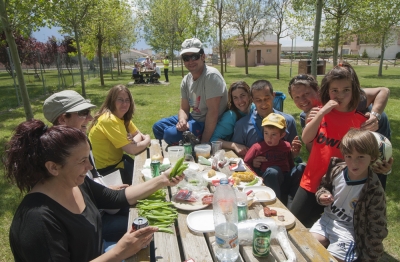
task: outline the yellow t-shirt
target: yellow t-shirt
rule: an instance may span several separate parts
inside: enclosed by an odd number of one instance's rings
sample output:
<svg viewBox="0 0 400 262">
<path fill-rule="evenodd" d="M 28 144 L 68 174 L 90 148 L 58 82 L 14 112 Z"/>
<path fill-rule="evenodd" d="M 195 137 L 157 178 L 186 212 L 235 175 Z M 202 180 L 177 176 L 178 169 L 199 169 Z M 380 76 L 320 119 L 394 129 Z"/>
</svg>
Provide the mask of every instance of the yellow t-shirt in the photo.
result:
<svg viewBox="0 0 400 262">
<path fill-rule="evenodd" d="M 105 113 L 98 118 L 96 125 L 92 127 L 89 133 L 89 139 L 92 145 L 92 149 L 95 160 L 96 168 L 101 169 L 117 164 L 119 162 L 116 168 L 124 168 L 123 162 L 120 162 L 123 155 L 122 147 L 130 143 L 130 142 L 127 138 L 127 133 L 126 129 L 124 125 L 124 121 L 118 118 L 111 113 Z M 131 121 L 128 127 L 129 133 L 133 134 L 137 132 L 137 127 Z"/>
</svg>

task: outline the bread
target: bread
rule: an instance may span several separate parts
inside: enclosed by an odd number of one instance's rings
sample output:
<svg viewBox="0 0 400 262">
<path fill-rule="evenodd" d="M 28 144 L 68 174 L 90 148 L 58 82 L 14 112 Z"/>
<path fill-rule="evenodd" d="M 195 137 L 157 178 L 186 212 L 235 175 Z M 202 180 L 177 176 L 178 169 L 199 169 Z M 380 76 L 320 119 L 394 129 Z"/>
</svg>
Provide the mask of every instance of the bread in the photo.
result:
<svg viewBox="0 0 400 262">
<path fill-rule="evenodd" d="M 208 177 L 210 178 L 215 176 L 216 174 L 215 170 L 212 169 L 208 171 Z"/>
</svg>

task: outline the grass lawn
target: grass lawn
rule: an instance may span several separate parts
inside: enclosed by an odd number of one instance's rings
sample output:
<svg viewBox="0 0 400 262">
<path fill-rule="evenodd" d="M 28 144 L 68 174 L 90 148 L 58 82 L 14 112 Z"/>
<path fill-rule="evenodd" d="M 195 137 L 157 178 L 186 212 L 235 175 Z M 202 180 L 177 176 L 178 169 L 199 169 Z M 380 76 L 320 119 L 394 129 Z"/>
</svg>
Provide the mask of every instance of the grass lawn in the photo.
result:
<svg viewBox="0 0 400 262">
<path fill-rule="evenodd" d="M 400 261 L 400 248 L 396 239 L 400 239 L 400 185 L 400 175 L 396 172 L 400 169 L 399 154 L 400 138 L 396 131 L 400 126 L 400 114 L 396 113 L 400 102 L 400 67 L 391 67 L 383 71 L 384 77 L 377 77 L 378 67 L 374 66 L 354 66 L 363 87 L 371 87 L 384 86 L 390 88 L 391 92 L 390 98 L 385 110 L 390 120 L 392 131 L 392 139 L 394 159 L 393 172 L 389 175 L 386 192 L 387 198 L 387 208 L 389 235 L 384 242 L 386 252 L 384 258 L 380 261 Z M 170 83 L 166 85 L 139 85 L 130 87 L 136 106 L 136 111 L 132 121 L 143 133 L 147 133 L 154 137 L 152 133 L 152 125 L 161 118 L 177 114 L 180 104 L 180 84 L 183 73 L 175 68 L 175 73 L 169 72 Z M 289 64 L 283 64 L 280 68 L 281 78 L 276 80 L 276 66 L 263 66 L 249 69 L 249 75 L 244 75 L 245 69 L 228 67 L 228 72 L 224 74 L 228 86 L 236 80 L 245 80 L 250 86 L 255 80 L 264 79 L 271 81 L 275 91 L 283 91 L 287 97 L 284 103 L 284 112 L 292 114 L 299 123 L 299 112 L 287 92 L 287 86 L 290 79 L 289 75 L 290 69 Z M 0 261 L 13 261 L 9 246 L 8 233 L 14 212 L 23 197 L 15 186 L 11 186 L 4 178 L 4 171 L 1 165 L 0 178 L 0 191 L 3 195 L 0 199 L 0 243 L 4 243 L 0 247 Z M 131 81 L 130 77 L 131 71 L 127 69 L 122 76 L 115 76 L 113 81 L 109 75 L 105 76 L 106 86 L 101 87 L 99 78 L 92 78 L 87 82 L 86 89 L 88 98 L 99 107 L 103 101 L 109 89 L 116 84 L 126 84 Z M 25 119 L 23 108 L 17 108 L 0 114 L 0 153 L 4 152 L 4 145 L 10 138 L 13 128 Z M 43 95 L 38 99 L 32 101 L 32 108 L 35 118 L 45 120 L 42 113 L 42 106 L 44 99 L 49 95 Z M 0 72 L 0 78 L 12 84 L 12 79 Z M 293 77 L 297 71 L 297 63 L 293 63 Z M 302 152 L 303 159 L 307 159 L 308 155 L 303 147 Z M 5 92 L 0 92 L 0 101 L 4 101 Z M 81 93 L 80 86 L 72 88 Z M 327 64 L 327 71 L 331 68 L 331 64 Z M 79 79 L 75 79 L 75 84 L 80 83 Z M 159 81 L 165 81 L 164 76 Z M 317 80 L 321 81 L 322 75 Z M 301 128 L 298 123 L 298 131 Z"/>
</svg>

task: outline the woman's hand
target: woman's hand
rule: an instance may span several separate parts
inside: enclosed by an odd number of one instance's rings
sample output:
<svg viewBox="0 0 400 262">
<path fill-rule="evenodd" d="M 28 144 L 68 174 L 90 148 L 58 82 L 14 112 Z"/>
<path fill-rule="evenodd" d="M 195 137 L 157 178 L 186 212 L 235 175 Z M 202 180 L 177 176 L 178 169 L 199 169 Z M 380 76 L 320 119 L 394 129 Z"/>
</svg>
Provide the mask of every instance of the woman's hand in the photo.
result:
<svg viewBox="0 0 400 262">
<path fill-rule="evenodd" d="M 161 176 L 163 179 L 164 186 L 174 186 L 176 185 L 184 179 L 184 174 L 182 174 L 182 175 L 170 178 L 169 176 L 172 169 L 172 168 L 169 169 L 164 172 L 161 172 L 160 178 Z"/>
<path fill-rule="evenodd" d="M 131 229 L 118 241 L 115 247 L 107 252 L 112 252 L 117 256 L 115 257 L 122 258 L 118 260 L 125 259 L 135 254 L 141 250 L 145 246 L 149 245 L 153 237 L 154 232 L 158 231 L 157 227 L 150 226 L 134 231 Z"/>
<path fill-rule="evenodd" d="M 248 150 L 248 148 L 244 145 L 239 144 L 235 143 L 233 143 L 233 149 L 237 155 L 243 158 L 246 154 Z"/>
<path fill-rule="evenodd" d="M 327 206 L 331 204 L 332 202 L 333 204 L 334 199 L 332 195 L 331 194 L 323 193 L 325 194 L 321 194 L 319 198 L 321 204 L 325 206 Z"/>
<path fill-rule="evenodd" d="M 361 129 L 366 130 L 373 131 L 377 131 L 379 127 L 379 122 L 375 115 L 370 114 L 370 112 L 368 112 L 364 115 L 367 117 L 369 117 L 369 119 L 361 125 Z"/>
</svg>

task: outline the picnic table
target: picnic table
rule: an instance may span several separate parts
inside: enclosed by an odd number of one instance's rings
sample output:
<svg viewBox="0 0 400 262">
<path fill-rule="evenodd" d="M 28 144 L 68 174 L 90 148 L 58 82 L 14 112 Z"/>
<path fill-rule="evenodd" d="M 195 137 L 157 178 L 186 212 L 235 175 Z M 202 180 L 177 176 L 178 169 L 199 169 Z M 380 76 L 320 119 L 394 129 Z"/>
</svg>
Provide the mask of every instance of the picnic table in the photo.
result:
<svg viewBox="0 0 400 262">
<path fill-rule="evenodd" d="M 129 262 L 144 261 L 184 261 L 190 258 L 197 262 L 202 261 L 207 262 L 214 261 L 218 261 L 215 257 L 213 247 L 215 239 L 214 233 L 198 233 L 191 231 L 188 227 L 186 220 L 191 211 L 187 211 L 178 209 L 178 218 L 173 228 L 174 234 L 155 232 L 154 239 L 150 245 L 125 261 Z M 287 230 L 289 241 L 298 261 L 336 261 L 330 254 L 309 232 L 296 218 L 295 226 Z M 152 140 L 149 150 L 143 152 L 135 157 L 133 180 L 132 184 L 138 184 L 143 183 L 143 176 L 141 172 L 147 158 L 157 153 L 163 153 L 166 145 L 163 141 L 161 145 L 158 140 Z M 287 259 L 284 252 L 281 247 L 276 241 L 271 241 L 271 251 L 269 257 L 263 260 L 268 261 L 284 261 Z M 251 262 L 262 260 L 252 255 L 252 246 L 240 246 L 240 255 L 237 261 Z M 259 212 L 266 203 L 254 203 L 249 207 L 248 214 L 249 218 L 259 218 Z M 134 219 L 139 216 L 136 207 L 131 207 L 129 217 L 128 228 L 130 228 Z M 269 202 L 267 206 L 288 209 L 277 199 L 273 202 Z M 237 157 L 233 151 L 226 151 L 225 157 Z M 167 196 L 167 200 L 171 199 L 174 188 L 169 188 Z M 230 176 L 232 172 L 227 167 L 220 171 Z M 212 204 L 205 209 L 212 209 Z M 210 191 L 213 192 L 214 188 L 210 186 Z"/>
</svg>

